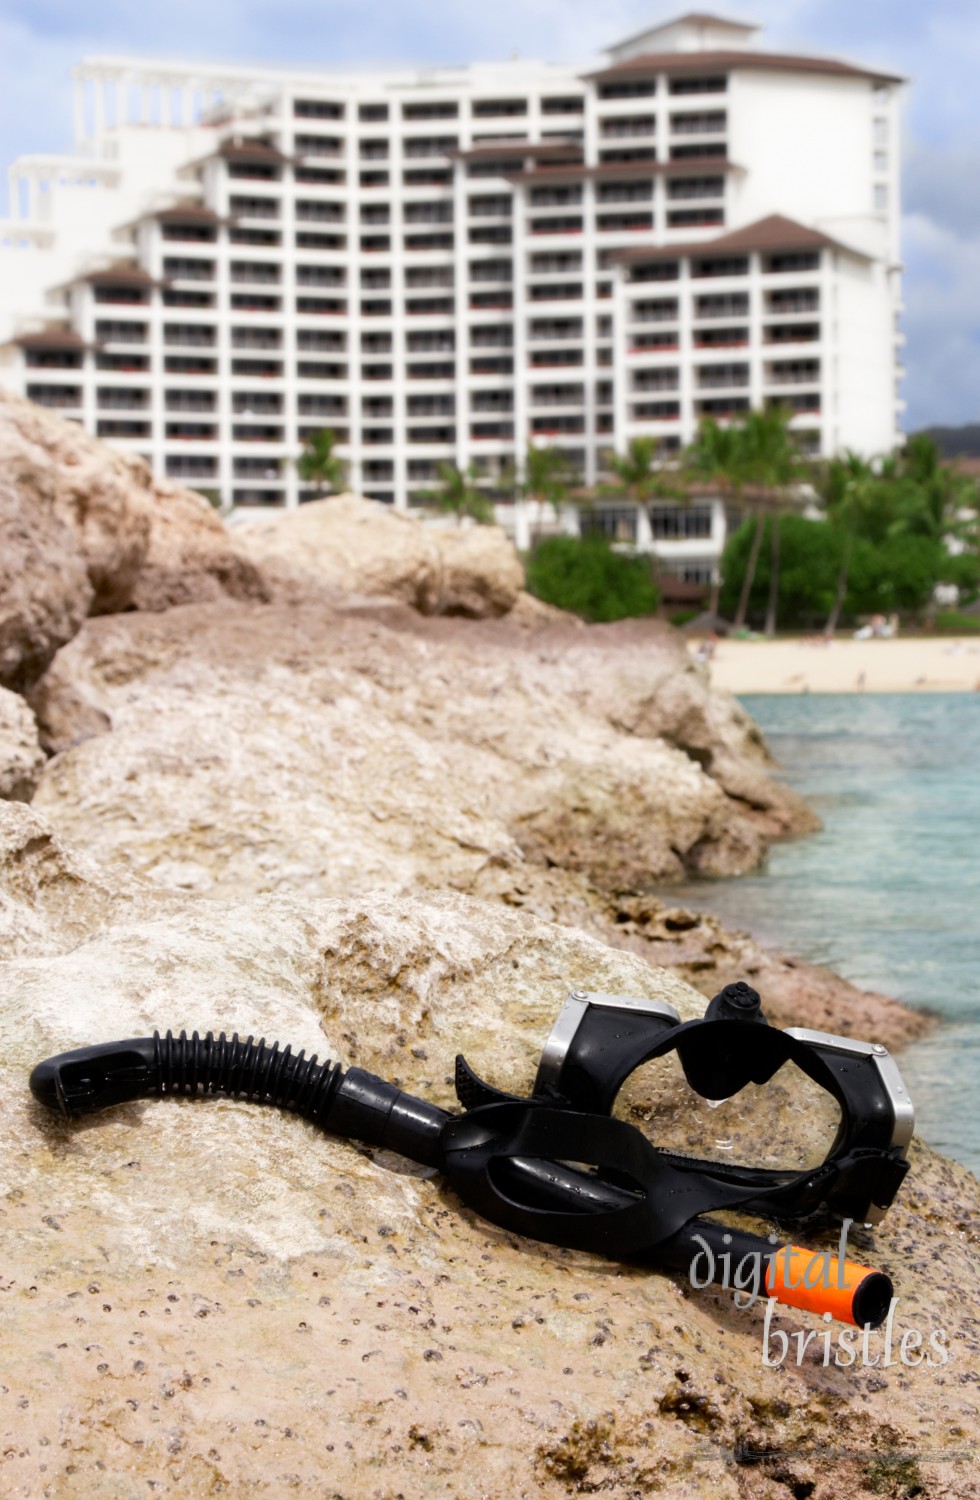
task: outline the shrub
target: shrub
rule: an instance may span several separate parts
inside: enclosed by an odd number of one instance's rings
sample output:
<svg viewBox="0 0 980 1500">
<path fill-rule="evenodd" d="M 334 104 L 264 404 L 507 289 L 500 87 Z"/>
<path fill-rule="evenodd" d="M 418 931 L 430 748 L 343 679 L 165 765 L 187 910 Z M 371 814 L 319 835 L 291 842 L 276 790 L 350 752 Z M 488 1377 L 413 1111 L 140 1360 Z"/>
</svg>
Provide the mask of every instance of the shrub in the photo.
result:
<svg viewBox="0 0 980 1500">
<path fill-rule="evenodd" d="M 583 538 L 557 537 L 546 539 L 533 552 L 527 562 L 527 586 L 530 592 L 543 601 L 577 614 L 591 622 L 606 622 L 654 613 L 659 603 L 659 594 L 652 580 L 649 562 L 643 558 L 614 552 L 603 536 L 592 534 Z"/>
</svg>

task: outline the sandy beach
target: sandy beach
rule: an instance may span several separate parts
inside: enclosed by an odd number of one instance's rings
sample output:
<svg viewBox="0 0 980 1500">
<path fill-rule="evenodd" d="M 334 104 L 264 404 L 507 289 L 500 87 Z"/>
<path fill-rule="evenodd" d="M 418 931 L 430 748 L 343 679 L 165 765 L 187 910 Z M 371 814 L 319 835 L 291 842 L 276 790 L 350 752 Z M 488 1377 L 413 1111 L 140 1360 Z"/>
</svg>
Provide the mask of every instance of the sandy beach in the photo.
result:
<svg viewBox="0 0 980 1500">
<path fill-rule="evenodd" d="M 829 693 L 866 691 L 870 693 L 980 691 L 980 638 L 932 637 L 865 641 L 840 639 L 828 644 L 809 639 L 765 640 L 719 640 L 711 664 L 711 684 L 739 694 L 754 693 L 789 694 L 806 692 Z M 689 648 L 694 655 L 700 643 L 694 640 Z"/>
</svg>

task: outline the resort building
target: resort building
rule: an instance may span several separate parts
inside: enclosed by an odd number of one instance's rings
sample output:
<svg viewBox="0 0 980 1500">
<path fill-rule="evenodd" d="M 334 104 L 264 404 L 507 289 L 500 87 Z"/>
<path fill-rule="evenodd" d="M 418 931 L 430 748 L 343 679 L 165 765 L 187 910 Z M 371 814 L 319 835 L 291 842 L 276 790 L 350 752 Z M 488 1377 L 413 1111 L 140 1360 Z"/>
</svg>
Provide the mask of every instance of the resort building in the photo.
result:
<svg viewBox="0 0 980 1500">
<path fill-rule="evenodd" d="M 516 513 L 501 485 L 533 441 L 560 445 L 589 487 L 602 482 L 609 454 L 638 434 L 656 435 L 666 453 L 691 440 L 702 416 L 730 417 L 774 401 L 791 406 L 801 442 L 817 453 L 886 451 L 900 441 L 899 79 L 849 62 L 763 51 L 752 26 L 694 13 L 611 46 L 603 64 L 575 68 L 516 61 L 373 74 L 163 65 L 110 57 L 87 60 L 75 73 L 76 143 L 70 158 L 24 157 L 10 169 L 10 217 L 0 225 L 0 381 L 148 459 L 153 468 L 238 507 L 295 505 L 307 497 L 293 462 L 307 434 L 333 429 L 355 490 L 401 506 L 418 503 L 446 462 L 474 468 L 513 525 Z M 592 521 L 660 551 L 693 579 L 709 570 L 724 540 L 724 508 L 710 503 L 615 508 Z"/>
</svg>

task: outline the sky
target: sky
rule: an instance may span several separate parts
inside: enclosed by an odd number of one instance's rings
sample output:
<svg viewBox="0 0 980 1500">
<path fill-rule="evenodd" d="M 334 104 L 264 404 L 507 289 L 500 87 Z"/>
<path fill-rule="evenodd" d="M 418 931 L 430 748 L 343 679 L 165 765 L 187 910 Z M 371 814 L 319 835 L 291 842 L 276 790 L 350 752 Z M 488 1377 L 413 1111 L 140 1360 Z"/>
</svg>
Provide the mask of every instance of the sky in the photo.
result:
<svg viewBox="0 0 980 1500">
<path fill-rule="evenodd" d="M 645 0 L 497 0 L 486 7 L 463 0 L 206 0 L 81 0 L 0 0 L 0 165 L 28 152 L 65 150 L 71 143 L 70 68 L 88 53 L 111 53 L 190 60 L 328 67 L 463 62 L 522 56 L 555 62 L 588 62 L 607 44 L 684 11 L 684 4 Z M 812 51 L 858 60 L 910 78 L 904 109 L 903 258 L 905 265 L 906 427 L 980 421 L 980 88 L 980 7 L 972 0 L 741 0 L 735 7 L 719 2 L 717 13 L 765 25 L 764 44 L 776 50 Z"/>
</svg>

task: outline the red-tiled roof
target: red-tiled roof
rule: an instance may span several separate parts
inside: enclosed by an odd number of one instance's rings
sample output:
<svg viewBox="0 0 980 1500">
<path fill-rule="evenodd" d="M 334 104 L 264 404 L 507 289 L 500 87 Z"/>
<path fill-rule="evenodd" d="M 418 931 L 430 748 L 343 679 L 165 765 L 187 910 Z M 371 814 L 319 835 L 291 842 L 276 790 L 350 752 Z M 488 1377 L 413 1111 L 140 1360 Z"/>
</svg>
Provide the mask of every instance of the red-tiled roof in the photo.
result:
<svg viewBox="0 0 980 1500">
<path fill-rule="evenodd" d="M 82 350 L 90 347 L 74 328 L 49 326 L 45 328 L 15 336 L 11 342 L 23 348 L 44 348 Z"/>
<path fill-rule="evenodd" d="M 839 77 L 863 78 L 882 83 L 900 83 L 905 81 L 902 77 L 828 58 L 773 53 L 750 49 L 675 51 L 640 54 L 584 76 L 597 82 L 656 73 L 672 73 L 707 74 L 732 70 L 813 73 Z"/>
<path fill-rule="evenodd" d="M 173 205 L 145 216 L 164 222 L 188 222 L 221 224 L 221 218 L 214 210 L 201 203 L 192 201 Z"/>
<path fill-rule="evenodd" d="M 678 259 L 693 255 L 708 255 L 748 253 L 752 251 L 810 249 L 835 249 L 866 259 L 871 257 L 821 232 L 780 215 L 772 215 L 742 228 L 708 240 L 669 245 L 636 246 L 610 252 L 610 259 L 622 264 L 633 264 L 662 259 Z"/>
<path fill-rule="evenodd" d="M 112 283 L 117 284 L 155 285 L 154 278 L 141 267 L 127 263 L 117 263 L 107 267 L 90 272 L 77 279 L 96 284 Z"/>
</svg>

